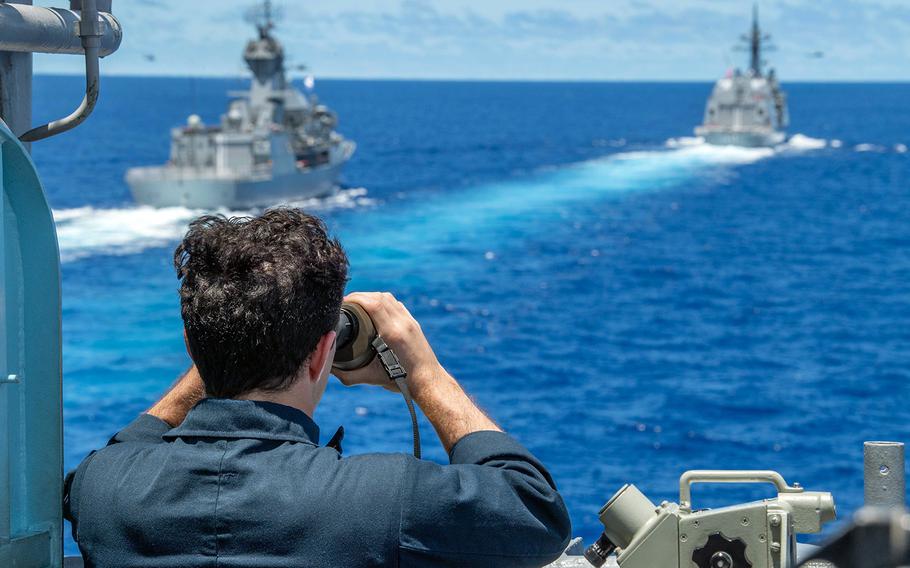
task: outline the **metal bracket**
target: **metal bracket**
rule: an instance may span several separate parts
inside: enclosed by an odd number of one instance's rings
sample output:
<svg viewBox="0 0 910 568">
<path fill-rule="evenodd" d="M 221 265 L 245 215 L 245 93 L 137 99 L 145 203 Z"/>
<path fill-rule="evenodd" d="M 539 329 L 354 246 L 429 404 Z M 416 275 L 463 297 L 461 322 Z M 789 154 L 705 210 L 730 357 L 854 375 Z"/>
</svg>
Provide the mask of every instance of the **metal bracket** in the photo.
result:
<svg viewBox="0 0 910 568">
<path fill-rule="evenodd" d="M 392 349 L 387 345 L 380 335 L 377 334 L 376 338 L 373 340 L 372 345 L 379 357 L 379 359 L 390 380 L 394 381 L 407 378 L 407 372 L 401 364 L 399 359 Z"/>
</svg>

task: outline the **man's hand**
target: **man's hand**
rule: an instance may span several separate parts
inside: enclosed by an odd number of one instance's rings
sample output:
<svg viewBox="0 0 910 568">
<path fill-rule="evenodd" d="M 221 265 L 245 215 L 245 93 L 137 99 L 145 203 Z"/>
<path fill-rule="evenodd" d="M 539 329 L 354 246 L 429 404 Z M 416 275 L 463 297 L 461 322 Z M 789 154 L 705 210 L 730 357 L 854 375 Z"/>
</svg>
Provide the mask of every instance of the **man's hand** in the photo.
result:
<svg viewBox="0 0 910 568">
<path fill-rule="evenodd" d="M 499 427 L 477 407 L 451 375 L 443 368 L 426 339 L 419 325 L 403 304 L 387 293 L 354 293 L 347 296 L 346 301 L 360 304 L 370 316 L 379 334 L 398 357 L 402 366 L 408 374 L 408 387 L 414 400 L 434 427 L 447 453 L 463 436 L 480 431 L 501 431 Z M 347 386 L 358 384 L 378 385 L 390 390 L 397 391 L 395 383 L 391 381 L 378 359 L 374 358 L 367 367 L 354 371 L 333 370 L 334 374 Z"/>
<path fill-rule="evenodd" d="M 368 313 L 377 331 L 395 354 L 408 374 L 408 384 L 412 392 L 418 390 L 437 379 L 445 373 L 422 331 L 420 326 L 404 305 L 390 293 L 351 293 L 344 300 L 360 305 Z M 381 386 L 389 390 L 397 392 L 397 388 L 386 373 L 378 358 L 374 358 L 368 366 L 354 371 L 343 371 L 333 368 L 333 372 L 346 387 L 361 384 Z"/>
</svg>

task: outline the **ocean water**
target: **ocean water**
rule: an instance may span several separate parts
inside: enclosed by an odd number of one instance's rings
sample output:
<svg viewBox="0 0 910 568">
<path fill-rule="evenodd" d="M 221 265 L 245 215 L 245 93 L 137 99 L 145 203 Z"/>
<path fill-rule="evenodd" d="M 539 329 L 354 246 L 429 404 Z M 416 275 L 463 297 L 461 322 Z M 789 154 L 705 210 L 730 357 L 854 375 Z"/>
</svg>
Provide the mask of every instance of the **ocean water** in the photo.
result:
<svg viewBox="0 0 910 568">
<path fill-rule="evenodd" d="M 324 216 L 352 257 L 351 290 L 392 290 L 413 310 L 445 365 L 493 416 L 548 464 L 571 510 L 576 533 L 590 540 L 599 533 L 596 511 L 623 483 L 633 482 L 654 500 L 676 500 L 678 475 L 693 468 L 773 469 L 811 489 L 832 491 L 844 519 L 862 503 L 862 441 L 910 438 L 910 159 L 909 85 L 789 85 L 794 138 L 776 149 L 713 148 L 690 137 L 711 86 L 704 84 L 511 83 L 360 81 L 322 81 L 316 85 L 321 99 L 340 113 L 340 130 L 360 145 L 337 197 L 302 204 Z M 179 208 L 156 210 L 134 206 L 122 178 L 127 167 L 166 161 L 170 128 L 194 111 L 212 123 L 227 105 L 226 91 L 243 86 L 240 80 L 107 78 L 97 113 L 79 130 L 35 145 L 34 154 L 57 219 L 63 264 L 65 437 L 68 468 L 151 404 L 188 364 L 182 342 L 172 252 L 188 221 L 201 212 Z M 409 421 L 401 398 L 364 388 L 347 389 L 333 383 L 316 416 L 327 437 L 341 423 L 347 428 L 346 452 L 409 451 Z M 35 121 L 64 115 L 81 97 L 77 78 L 38 77 Z M 719 506 L 770 495 L 766 487 L 697 488 L 695 506 Z M 434 460 L 446 459 L 424 420 L 425 453 Z"/>
</svg>

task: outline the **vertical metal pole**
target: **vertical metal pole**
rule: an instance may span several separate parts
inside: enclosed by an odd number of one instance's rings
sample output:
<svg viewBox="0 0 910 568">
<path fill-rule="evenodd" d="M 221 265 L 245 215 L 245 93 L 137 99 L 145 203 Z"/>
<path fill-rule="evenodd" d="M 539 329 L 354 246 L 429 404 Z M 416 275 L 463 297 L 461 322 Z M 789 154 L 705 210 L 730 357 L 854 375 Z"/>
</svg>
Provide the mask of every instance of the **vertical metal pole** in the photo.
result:
<svg viewBox="0 0 910 568">
<path fill-rule="evenodd" d="M 906 508 L 905 457 L 905 448 L 903 443 L 893 442 L 864 442 L 864 491 L 865 505 L 870 507 L 889 508 Z"/>
<path fill-rule="evenodd" d="M 31 127 L 32 115 L 32 54 L 26 53 L 0 52 L 0 116 L 14 133 L 18 134 L 26 131 Z M 4 0 L 8 3 L 32 5 L 32 0 Z"/>
<path fill-rule="evenodd" d="M 11 520 L 10 453 L 9 438 L 11 427 L 9 423 L 10 417 L 8 388 L 0 382 L 0 542 L 8 541 L 11 535 L 10 518 Z M 6 284 L 7 273 L 6 266 L 6 213 L 5 209 L 3 171 L 4 144 L 0 142 L 0 378 L 5 378 L 8 371 L 7 351 L 8 329 L 7 325 Z"/>
</svg>

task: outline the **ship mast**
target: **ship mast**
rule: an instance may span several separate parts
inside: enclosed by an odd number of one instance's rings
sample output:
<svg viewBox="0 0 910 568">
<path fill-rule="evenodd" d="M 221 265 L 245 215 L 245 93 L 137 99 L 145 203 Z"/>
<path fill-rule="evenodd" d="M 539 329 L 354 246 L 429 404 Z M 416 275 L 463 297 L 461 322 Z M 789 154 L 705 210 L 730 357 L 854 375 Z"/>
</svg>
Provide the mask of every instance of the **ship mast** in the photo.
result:
<svg viewBox="0 0 910 568">
<path fill-rule="evenodd" d="M 272 88 L 279 90 L 284 89 L 284 50 L 279 41 L 272 36 L 271 32 L 275 27 L 276 11 L 271 0 L 264 0 L 262 4 L 248 11 L 247 20 L 256 27 L 260 38 L 251 41 L 247 44 L 244 54 L 244 58 L 258 82 L 263 85 L 274 82 Z"/>
<path fill-rule="evenodd" d="M 761 33 L 759 25 L 758 4 L 753 4 L 753 20 L 751 32 L 750 43 L 751 58 L 750 63 L 750 69 L 753 75 L 757 77 L 761 76 L 762 72 L 761 45 L 763 39 Z"/>
<path fill-rule="evenodd" d="M 271 0 L 265 0 L 263 8 L 263 22 L 260 26 L 259 29 L 261 37 L 265 38 L 274 27 L 272 4 Z"/>
<path fill-rule="evenodd" d="M 276 10 L 271 0 L 263 0 L 262 4 L 254 6 L 247 10 L 245 19 L 255 27 L 259 33 L 260 39 L 266 39 L 271 37 L 271 32 L 275 27 Z"/>
</svg>

